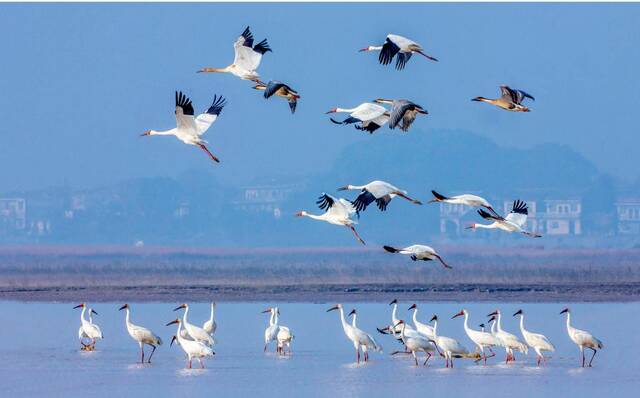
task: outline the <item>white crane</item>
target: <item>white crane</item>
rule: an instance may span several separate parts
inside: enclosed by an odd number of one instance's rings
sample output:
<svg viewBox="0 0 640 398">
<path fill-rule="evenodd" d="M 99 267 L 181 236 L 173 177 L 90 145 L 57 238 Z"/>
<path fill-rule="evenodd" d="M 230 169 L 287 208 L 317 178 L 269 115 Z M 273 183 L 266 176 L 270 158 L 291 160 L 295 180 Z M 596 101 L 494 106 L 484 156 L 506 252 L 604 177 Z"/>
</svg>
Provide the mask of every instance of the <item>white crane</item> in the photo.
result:
<svg viewBox="0 0 640 398">
<path fill-rule="evenodd" d="M 478 214 L 485 219 L 494 222 L 491 224 L 471 224 L 467 229 L 475 229 L 479 228 L 490 229 L 499 229 L 508 232 L 518 232 L 530 237 L 538 238 L 542 236 L 524 229 L 526 224 L 528 213 L 528 206 L 524 201 L 516 200 L 510 213 L 505 218 L 497 214 L 498 213 L 490 214 L 482 209 L 478 210 Z"/>
<path fill-rule="evenodd" d="M 422 260 L 423 261 L 431 261 L 437 258 L 444 268 L 451 269 L 452 267 L 447 264 L 436 251 L 432 247 L 424 245 L 413 245 L 400 249 L 385 245 L 383 247 L 387 252 L 394 253 L 398 253 L 408 255 L 410 255 L 410 258 L 414 261 Z"/>
<path fill-rule="evenodd" d="M 388 304 L 393 306 L 391 316 L 391 325 L 385 328 L 377 328 L 378 332 L 382 334 L 386 334 L 390 333 L 395 339 L 404 344 L 400 336 L 400 327 L 395 327 L 399 321 L 397 314 L 398 300 L 394 299 Z M 418 336 L 419 332 L 409 325 L 405 325 L 406 327 L 405 334 L 408 336 Z M 393 355 L 399 353 L 399 351 L 396 351 L 390 354 Z"/>
<path fill-rule="evenodd" d="M 187 355 L 188 359 L 188 368 L 192 369 L 192 359 L 196 358 L 200 364 L 201 368 L 204 368 L 204 363 L 202 359 L 207 357 L 211 357 L 215 354 L 209 346 L 199 341 L 192 340 L 182 337 L 181 322 L 179 318 L 166 324 L 167 327 L 173 324 L 178 324 L 176 335 L 173 336 L 170 346 L 172 345 L 174 340 L 177 340 L 179 345 Z"/>
<path fill-rule="evenodd" d="M 319 215 L 310 214 L 305 211 L 301 211 L 295 214 L 299 217 L 308 217 L 315 220 L 324 221 L 334 225 L 344 226 L 351 230 L 360 243 L 365 244 L 365 243 L 356 231 L 354 225 L 358 223 L 353 218 L 354 215 L 359 215 L 358 213 L 350 202 L 342 198 L 339 199 L 325 193 L 323 193 L 316 202 L 320 209 L 327 211 L 323 214 Z"/>
<path fill-rule="evenodd" d="M 98 325 L 93 323 L 92 314 L 97 314 L 97 312 L 92 309 L 88 309 L 85 302 L 74 307 L 74 309 L 78 308 L 82 308 L 82 311 L 80 315 L 81 325 L 78 331 L 78 335 L 80 342 L 82 346 L 81 350 L 90 351 L 95 350 L 96 339 L 103 339 L 103 335 Z M 85 311 L 88 311 L 89 315 L 89 319 L 88 322 L 85 318 Z M 87 344 L 84 344 L 84 339 L 88 339 L 91 341 Z"/>
<path fill-rule="evenodd" d="M 501 93 L 501 97 L 494 99 L 489 99 L 481 96 L 472 99 L 472 101 L 484 102 L 491 104 L 508 111 L 519 112 L 530 112 L 530 109 L 526 106 L 522 105 L 523 99 L 528 98 L 535 101 L 535 98 L 529 94 L 521 90 L 513 89 L 505 85 L 500 86 Z"/>
<path fill-rule="evenodd" d="M 277 341 L 277 336 L 279 329 L 278 321 L 277 317 L 278 307 L 270 307 L 265 310 L 261 313 L 270 313 L 269 326 L 265 330 L 264 335 L 264 339 L 265 343 L 263 352 L 267 351 L 268 344 L 273 341 Z M 279 352 L 279 348 L 277 346 L 277 352 Z"/>
<path fill-rule="evenodd" d="M 397 55 L 396 60 L 396 69 L 401 71 L 414 53 L 417 53 L 432 61 L 438 61 L 437 59 L 425 53 L 421 45 L 405 37 L 393 34 L 388 34 L 384 43 L 382 46 L 369 46 L 360 50 L 361 52 L 372 51 L 381 51 L 379 57 L 379 61 L 383 66 L 391 63 L 393 57 Z"/>
<path fill-rule="evenodd" d="M 234 43 L 235 56 L 232 64 L 224 68 L 216 68 L 206 67 L 197 71 L 206 73 L 213 72 L 230 73 L 244 80 L 251 80 L 259 83 L 259 75 L 257 71 L 263 55 L 267 52 L 272 51 L 266 38 L 254 46 L 254 39 L 249 26 L 247 27 Z"/>
<path fill-rule="evenodd" d="M 464 328 L 466 333 L 469 338 L 477 347 L 482 356 L 482 358 L 486 366 L 487 356 L 484 349 L 489 349 L 491 353 L 491 357 L 496 356 L 490 348 L 500 344 L 499 340 L 490 333 L 483 331 L 485 330 L 479 331 L 471 329 L 468 325 L 468 319 L 469 315 L 467 310 L 463 309 L 458 313 L 454 315 L 452 319 L 464 315 Z"/>
<path fill-rule="evenodd" d="M 485 199 L 479 196 L 470 194 L 465 194 L 447 197 L 439 193 L 432 189 L 432 193 L 435 199 L 432 199 L 427 203 L 440 202 L 452 204 L 459 204 L 474 207 L 483 207 L 495 214 L 497 214 L 490 203 Z"/>
<path fill-rule="evenodd" d="M 351 190 L 357 190 L 361 191 L 357 198 L 352 203 L 357 212 L 364 211 L 374 200 L 381 211 L 385 211 L 391 200 L 396 196 L 398 196 L 409 201 L 414 204 L 422 205 L 421 201 L 409 197 L 407 191 L 402 190 L 387 182 L 376 180 L 364 185 L 348 185 L 338 188 L 338 191 Z"/>
<path fill-rule="evenodd" d="M 495 336 L 500 340 L 501 344 L 505 349 L 506 355 L 505 363 L 509 363 L 511 361 L 515 361 L 514 350 L 518 350 L 526 355 L 528 352 L 528 347 L 518 339 L 515 335 L 510 333 L 503 330 L 501 326 L 501 314 L 500 310 L 496 310 L 487 316 L 496 316 L 496 320 L 495 323 L 496 327 Z"/>
<path fill-rule="evenodd" d="M 392 129 L 399 127 L 402 132 L 407 132 L 412 124 L 415 120 L 418 114 L 428 115 L 428 111 L 421 106 L 411 101 L 404 99 L 389 99 L 379 98 L 373 101 L 377 103 L 391 105 L 391 108 L 389 120 L 389 128 Z"/>
<path fill-rule="evenodd" d="M 300 99 L 300 95 L 294 90 L 289 86 L 284 83 L 274 80 L 272 80 L 267 83 L 260 82 L 252 88 L 263 91 L 264 91 L 264 98 L 267 99 L 273 96 L 274 94 L 279 97 L 283 98 L 287 100 L 292 114 L 294 114 L 297 106 L 297 100 Z"/>
<path fill-rule="evenodd" d="M 582 356 L 582 367 L 585 367 L 585 358 L 584 349 L 587 348 L 591 349 L 593 353 L 592 357 L 588 364 L 589 368 L 592 366 L 592 362 L 598 350 L 603 348 L 603 343 L 589 332 L 571 327 L 571 313 L 568 307 L 559 312 L 562 314 L 567 313 L 566 321 L 567 331 L 570 338 L 579 348 Z"/>
<path fill-rule="evenodd" d="M 409 310 L 413 310 L 413 314 L 412 319 L 416 330 L 423 335 L 430 339 L 434 339 L 435 336 L 433 327 L 427 324 L 421 323 L 423 322 L 418 321 L 417 317 L 418 311 L 418 306 L 414 302 L 409 308 Z"/>
<path fill-rule="evenodd" d="M 385 107 L 372 103 L 363 103 L 354 108 L 341 108 L 339 107 L 331 109 L 325 114 L 336 113 L 349 113 L 349 117 L 340 122 L 330 117 L 330 119 L 333 123 L 345 125 L 359 123 L 355 125 L 356 129 L 372 133 L 389 121 L 390 114 Z"/>
<path fill-rule="evenodd" d="M 172 129 L 163 131 L 149 130 L 140 135 L 143 136 L 154 136 L 158 135 L 163 136 L 173 135 L 185 144 L 197 146 L 207 153 L 212 160 L 219 163 L 219 159 L 210 152 L 206 145 L 207 141 L 201 138 L 204 134 L 217 119 L 226 103 L 225 99 L 221 96 L 214 96 L 211 106 L 203 113 L 194 118 L 194 109 L 191 100 L 181 92 L 176 91 L 175 96 L 175 114 L 177 127 Z"/>
<path fill-rule="evenodd" d="M 130 320 L 130 309 L 128 304 L 124 304 L 119 310 L 126 310 L 126 316 L 125 321 L 127 330 L 130 336 L 138 343 L 141 350 L 141 363 L 144 363 L 144 344 L 148 345 L 152 347 L 152 351 L 148 359 L 148 363 L 151 363 L 151 359 L 158 345 L 162 345 L 162 340 L 149 329 L 133 324 Z"/>
<path fill-rule="evenodd" d="M 277 345 L 277 352 L 281 355 L 286 355 L 287 353 L 286 349 L 288 349 L 288 353 L 291 354 L 291 343 L 294 337 L 289 327 L 279 324 L 279 318 L 280 312 L 278 307 L 276 307 L 275 316 L 275 324 L 277 325 L 278 329 L 276 337 Z"/>
<path fill-rule="evenodd" d="M 189 323 L 187 317 L 188 317 L 189 307 L 186 303 L 175 308 L 174 311 L 177 311 L 184 308 L 183 318 L 182 323 L 185 329 L 188 336 L 195 341 L 199 341 L 210 346 L 212 346 L 215 342 L 211 335 L 202 328 L 193 324 Z"/>
<path fill-rule="evenodd" d="M 520 309 L 512 316 L 520 315 L 520 327 L 521 333 L 525 341 L 529 347 L 533 348 L 537 355 L 537 366 L 540 366 L 542 360 L 546 365 L 546 359 L 542 352 L 545 351 L 555 351 L 555 347 L 550 342 L 547 337 L 541 334 L 531 332 L 526 330 L 524 326 L 524 313 L 522 309 Z"/>
<path fill-rule="evenodd" d="M 378 345 L 374 338 L 370 335 L 358 328 L 348 324 L 345 319 L 342 303 L 337 305 L 327 310 L 327 312 L 338 310 L 340 311 L 340 317 L 345 335 L 352 341 L 356 352 L 356 357 L 358 364 L 360 361 L 360 350 L 362 349 L 364 356 L 364 361 L 368 362 L 368 350 L 373 350 L 378 352 L 382 352 L 382 347 Z"/>
<path fill-rule="evenodd" d="M 216 303 L 212 301 L 211 305 L 210 318 L 203 325 L 203 330 L 210 335 L 213 336 L 217 329 L 217 324 L 215 320 L 215 315 Z"/>
<path fill-rule="evenodd" d="M 394 329 L 401 325 L 401 331 L 400 333 L 401 339 L 405 346 L 411 353 L 414 359 L 416 366 L 419 366 L 417 356 L 417 352 L 423 352 L 427 355 L 423 364 L 425 367 L 428 361 L 431 357 L 433 352 L 436 350 L 435 345 L 432 340 L 424 336 L 419 335 L 415 336 L 407 336 L 405 332 L 406 324 L 403 320 L 399 320 L 399 321 L 395 326 L 394 324 Z"/>
<path fill-rule="evenodd" d="M 444 336 L 438 336 L 437 334 L 438 318 L 435 314 L 430 321 L 434 323 L 433 329 L 434 335 L 434 340 L 436 344 L 440 351 L 444 354 L 446 361 L 446 367 L 454 368 L 453 359 L 455 357 L 465 357 L 469 355 L 468 350 L 460 343 L 456 340 L 452 338 Z"/>
</svg>

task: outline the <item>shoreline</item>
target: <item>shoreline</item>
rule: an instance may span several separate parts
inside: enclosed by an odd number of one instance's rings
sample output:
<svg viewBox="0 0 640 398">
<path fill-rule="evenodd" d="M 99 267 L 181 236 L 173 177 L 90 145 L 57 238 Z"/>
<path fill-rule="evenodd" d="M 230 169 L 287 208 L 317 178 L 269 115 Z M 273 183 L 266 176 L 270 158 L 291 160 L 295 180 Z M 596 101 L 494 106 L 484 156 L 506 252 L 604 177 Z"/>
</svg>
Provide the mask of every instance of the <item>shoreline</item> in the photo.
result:
<svg viewBox="0 0 640 398">
<path fill-rule="evenodd" d="M 233 285 L 208 286 L 202 285 L 116 286 L 100 286 L 82 287 L 78 286 L 21 288 L 0 288 L 0 300 L 7 301 L 46 302 L 74 302 L 78 301 L 107 302 L 150 302 L 187 301 L 191 302 L 228 301 L 256 302 L 261 301 L 304 302 L 387 302 L 396 298 L 406 301 L 460 302 L 481 302 L 504 301 L 529 302 L 640 302 L 640 283 L 590 284 L 534 284 L 511 285 L 497 284 L 416 285 L 376 284 L 356 284 L 352 285 L 334 284 L 314 285 L 310 284 L 261 286 Z"/>
</svg>

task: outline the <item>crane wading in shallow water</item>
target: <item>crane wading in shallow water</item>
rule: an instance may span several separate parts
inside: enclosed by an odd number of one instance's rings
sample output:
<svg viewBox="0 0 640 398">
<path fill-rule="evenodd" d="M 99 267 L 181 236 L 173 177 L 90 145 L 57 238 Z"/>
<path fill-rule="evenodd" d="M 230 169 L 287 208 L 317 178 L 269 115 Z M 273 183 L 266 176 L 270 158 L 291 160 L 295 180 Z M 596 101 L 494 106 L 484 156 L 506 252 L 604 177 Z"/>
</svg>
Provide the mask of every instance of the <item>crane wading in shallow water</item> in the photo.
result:
<svg viewBox="0 0 640 398">
<path fill-rule="evenodd" d="M 490 333 L 484 331 L 484 324 L 481 326 L 483 330 L 479 331 L 471 329 L 468 325 L 468 319 L 469 315 L 467 310 L 463 309 L 459 313 L 455 314 L 452 318 L 453 319 L 460 316 L 464 316 L 464 328 L 467 335 L 472 342 L 476 345 L 479 350 L 484 361 L 484 365 L 486 365 L 487 358 L 495 356 L 495 353 L 490 349 L 493 347 L 500 344 L 499 340 Z M 490 351 L 491 355 L 488 357 L 485 352 L 485 348 Z"/>
<path fill-rule="evenodd" d="M 381 46 L 369 46 L 361 49 L 360 52 L 380 51 L 379 60 L 380 64 L 385 65 L 390 64 L 394 56 L 396 56 L 396 64 L 395 68 L 398 70 L 402 70 L 413 54 L 417 53 L 432 61 L 438 61 L 437 59 L 425 53 L 421 45 L 405 37 L 393 34 L 388 34 L 383 45 Z"/>
<path fill-rule="evenodd" d="M 188 368 L 192 369 L 192 359 L 195 358 L 199 361 L 201 368 L 204 368 L 203 358 L 209 357 L 213 357 L 215 354 L 211 348 L 205 344 L 199 341 L 192 340 L 182 337 L 183 334 L 181 328 L 182 321 L 178 318 L 166 324 L 167 327 L 173 324 L 178 324 L 176 335 L 173 336 L 170 345 L 171 347 L 173 343 L 176 340 L 180 346 L 187 355 L 188 359 Z"/>
<path fill-rule="evenodd" d="M 86 351 L 91 351 L 95 350 L 96 339 L 103 339 L 103 335 L 98 325 L 93 323 L 92 314 L 97 314 L 97 312 L 92 309 L 87 307 L 85 303 L 83 303 L 72 308 L 76 309 L 82 307 L 82 311 L 80 315 L 81 325 L 78 331 L 78 336 L 82 346 L 81 350 Z M 89 320 L 85 320 L 85 311 L 89 312 Z M 90 341 L 86 344 L 83 339 L 89 339 Z"/>
<path fill-rule="evenodd" d="M 324 221 L 334 225 L 344 226 L 350 229 L 360 243 L 365 244 L 365 243 L 356 231 L 354 225 L 358 223 L 351 218 L 355 215 L 358 215 L 358 213 L 350 202 L 342 198 L 338 199 L 330 195 L 323 193 L 316 202 L 320 209 L 327 211 L 321 215 L 316 215 L 310 214 L 305 211 L 301 211 L 295 214 L 299 217 L 308 217 L 315 220 Z"/>
<path fill-rule="evenodd" d="M 505 363 L 514 362 L 515 360 L 514 349 L 526 354 L 528 353 L 528 347 L 518 339 L 515 335 L 508 332 L 502 329 L 501 324 L 501 314 L 500 310 L 497 310 L 487 315 L 487 316 L 491 317 L 496 316 L 496 321 L 495 319 L 496 330 L 494 336 L 499 339 L 501 345 L 505 350 L 506 354 Z"/>
<path fill-rule="evenodd" d="M 199 70 L 198 73 L 208 73 L 213 72 L 230 73 L 244 80 L 250 80 L 259 83 L 259 75 L 257 71 L 263 55 L 267 52 L 272 52 L 266 39 L 264 39 L 256 45 L 253 44 L 254 39 L 249 26 L 247 26 L 243 33 L 239 36 L 234 44 L 235 57 L 232 64 L 224 68 L 216 68 L 206 67 Z"/>
<path fill-rule="evenodd" d="M 541 351 L 555 351 L 555 347 L 551 344 L 546 336 L 537 333 L 533 333 L 529 331 L 524 328 L 524 313 L 521 309 L 512 315 L 515 316 L 520 315 L 520 327 L 521 333 L 525 341 L 529 347 L 533 348 L 537 355 L 537 366 L 540 366 L 542 360 L 546 365 L 546 358 Z"/>
<path fill-rule="evenodd" d="M 217 324 L 215 320 L 215 315 L 216 303 L 212 301 L 211 305 L 210 318 L 203 324 L 203 328 L 207 334 L 208 333 L 211 337 L 216 332 L 217 328 Z"/>
<path fill-rule="evenodd" d="M 587 366 L 591 367 L 594 358 L 598 350 L 603 348 L 603 343 L 589 332 L 571 327 L 571 313 L 569 308 L 565 308 L 559 314 L 567 314 L 566 321 L 567 332 L 570 338 L 579 348 L 582 358 L 582 367 L 585 367 L 585 358 L 584 349 L 588 348 L 592 350 L 593 354 Z"/>
<path fill-rule="evenodd" d="M 133 324 L 130 320 L 130 310 L 128 304 L 124 304 L 119 310 L 126 310 L 126 316 L 125 321 L 127 330 L 129 334 L 139 345 L 141 352 L 141 359 L 140 363 L 144 363 L 144 344 L 148 345 L 152 347 L 152 351 L 148 359 L 148 363 L 151 363 L 151 359 L 158 345 L 162 345 L 162 340 L 149 329 Z"/>
<path fill-rule="evenodd" d="M 345 334 L 352 342 L 356 351 L 356 359 L 358 364 L 360 361 L 360 350 L 363 350 L 364 361 L 367 362 L 369 357 L 368 354 L 368 350 L 372 350 L 382 352 L 382 347 L 378 345 L 373 337 L 360 329 L 349 324 L 345 320 L 343 308 L 342 304 L 337 304 L 337 305 L 328 309 L 327 312 L 339 310 L 340 314 L 340 318 L 343 328 Z"/>
<path fill-rule="evenodd" d="M 189 323 L 187 319 L 189 310 L 189 307 L 186 303 L 181 305 L 174 309 L 174 312 L 184 308 L 182 323 L 185 329 L 187 336 L 196 341 L 198 341 L 211 346 L 214 344 L 214 340 L 209 333 L 207 333 L 204 329 L 190 323 Z"/>
<path fill-rule="evenodd" d="M 212 160 L 219 163 L 219 159 L 210 152 L 206 145 L 207 141 L 203 140 L 201 137 L 217 119 L 226 103 L 225 98 L 215 96 L 211 106 L 203 113 L 194 118 L 194 110 L 191 100 L 181 92 L 176 91 L 175 96 L 175 114 L 177 127 L 169 130 L 164 131 L 148 130 L 140 136 L 148 136 L 163 135 L 161 136 L 173 135 L 185 144 L 198 146 L 207 153 Z"/>
</svg>

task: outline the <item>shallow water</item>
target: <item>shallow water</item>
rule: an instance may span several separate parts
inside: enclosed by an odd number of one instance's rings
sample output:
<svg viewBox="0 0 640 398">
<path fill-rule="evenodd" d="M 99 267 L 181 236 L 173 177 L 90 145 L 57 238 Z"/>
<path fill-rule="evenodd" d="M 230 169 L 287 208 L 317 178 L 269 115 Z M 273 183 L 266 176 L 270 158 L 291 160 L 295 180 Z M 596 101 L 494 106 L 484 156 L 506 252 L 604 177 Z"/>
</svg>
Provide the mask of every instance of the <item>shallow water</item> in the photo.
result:
<svg viewBox="0 0 640 398">
<path fill-rule="evenodd" d="M 529 330 L 546 334 L 557 348 L 545 368 L 535 367 L 535 354 L 531 351 L 527 358 L 519 354 L 517 364 L 503 365 L 504 352 L 497 348 L 498 355 L 485 367 L 468 360 L 456 360 L 456 369 L 445 369 L 443 360 L 437 359 L 427 367 L 415 367 L 409 357 L 391 357 L 387 354 L 400 346 L 388 336 L 373 334 L 384 349 L 384 354 L 373 353 L 368 364 L 356 365 L 352 346 L 343 333 L 337 312 L 325 313 L 332 304 L 279 303 L 282 324 L 290 327 L 295 336 L 292 356 L 283 358 L 263 353 L 263 334 L 269 315 L 259 313 L 269 304 L 251 303 L 219 303 L 217 312 L 216 357 L 206 361 L 207 369 L 185 369 L 186 362 L 181 348 L 168 345 L 176 326 L 164 327 L 178 315 L 172 311 L 176 303 L 131 304 L 133 322 L 150 328 L 164 339 L 165 344 L 156 351 L 152 364 L 139 365 L 139 347 L 127 334 L 124 324 L 124 313 L 117 311 L 121 303 L 101 303 L 92 307 L 100 314 L 94 320 L 102 329 L 105 339 L 98 343 L 96 352 L 80 352 L 77 338 L 80 310 L 72 310 L 72 304 L 0 302 L 0 309 L 6 322 L 0 330 L 0 383 L 4 396 L 112 396 L 116 394 L 147 396 L 225 394 L 236 396 L 243 394 L 258 394 L 262 397 L 281 396 L 387 396 L 391 394 L 476 396 L 488 394 L 499 396 L 538 397 L 544 394 L 551 396 L 600 396 L 606 393 L 616 396 L 633 396 L 640 384 L 640 371 L 638 323 L 640 303 L 571 304 L 574 326 L 588 330 L 604 342 L 605 347 L 595 358 L 593 368 L 582 369 L 579 365 L 579 351 L 566 334 L 564 318 L 558 314 L 565 305 L 559 304 L 481 303 L 419 303 L 419 319 L 425 323 L 434 312 L 440 316 L 439 333 L 459 339 L 470 351 L 474 347 L 463 331 L 463 319 L 449 319 L 463 307 L 469 310 L 473 328 L 486 319 L 485 315 L 499 306 L 504 314 L 503 328 L 519 335 L 517 320 L 510 315 L 521 307 L 526 313 L 525 324 Z M 390 323 L 390 307 L 382 303 L 345 305 L 345 309 L 358 308 L 358 326 L 371 333 Z M 200 324 L 209 316 L 208 304 L 192 304 L 189 321 Z M 399 315 L 410 320 L 409 301 L 399 305 Z"/>
</svg>

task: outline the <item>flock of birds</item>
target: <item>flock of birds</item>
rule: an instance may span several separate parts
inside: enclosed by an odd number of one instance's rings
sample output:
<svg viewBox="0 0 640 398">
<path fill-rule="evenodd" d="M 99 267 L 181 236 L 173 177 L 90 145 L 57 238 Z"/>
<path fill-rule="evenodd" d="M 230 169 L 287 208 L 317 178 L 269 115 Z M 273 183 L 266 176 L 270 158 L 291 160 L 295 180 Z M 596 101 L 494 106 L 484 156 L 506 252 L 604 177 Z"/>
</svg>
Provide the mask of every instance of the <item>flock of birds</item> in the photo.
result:
<svg viewBox="0 0 640 398">
<path fill-rule="evenodd" d="M 434 315 L 427 324 L 418 320 L 418 304 L 411 305 L 408 310 L 413 312 L 412 316 L 413 326 L 398 317 L 398 300 L 393 300 L 389 305 L 393 306 L 391 314 L 391 324 L 383 328 L 377 328 L 379 333 L 390 335 L 402 345 L 405 349 L 392 352 L 391 355 L 406 354 L 412 356 L 418 367 L 418 354 L 423 353 L 425 358 L 422 364 L 426 366 L 430 358 L 436 353 L 445 359 L 445 367 L 454 367 L 454 358 L 466 358 L 486 364 L 488 358 L 495 356 L 493 348 L 500 347 L 505 350 L 507 364 L 516 360 L 514 352 L 518 351 L 526 355 L 530 347 L 536 352 L 537 365 L 546 364 L 547 359 L 543 352 L 555 352 L 555 347 L 545 335 L 531 332 L 524 327 L 524 310 L 519 310 L 512 315 L 520 317 L 520 328 L 522 340 L 515 335 L 506 331 L 502 327 L 500 309 L 488 314 L 490 329 L 486 330 L 484 323 L 479 325 L 480 329 L 474 329 L 469 326 L 469 313 L 465 308 L 453 315 L 451 319 L 463 316 L 465 333 L 476 347 L 474 351 L 470 351 L 461 343 L 453 338 L 438 334 L 438 316 Z M 188 361 L 188 368 L 192 368 L 192 360 L 196 359 L 204 369 L 203 359 L 216 355 L 212 348 L 216 342 L 214 335 L 217 329 L 215 317 L 216 303 L 211 303 L 210 317 L 201 327 L 188 322 L 189 305 L 184 303 L 173 310 L 184 310 L 182 317 L 169 322 L 166 326 L 177 325 L 177 329 L 171 340 L 171 346 L 175 342 L 183 349 Z M 337 304 L 326 311 L 339 311 L 341 324 L 345 334 L 352 343 L 356 353 L 356 362 L 360 363 L 362 355 L 364 363 L 369 360 L 369 351 L 382 352 L 382 347 L 371 334 L 357 327 L 357 313 L 354 308 L 345 318 L 343 304 Z M 294 336 L 290 328 L 279 323 L 280 312 L 278 307 L 270 307 L 261 312 L 270 314 L 269 323 L 264 332 L 264 353 L 271 343 L 275 343 L 277 355 L 291 355 L 291 346 Z M 603 348 L 603 343 L 589 332 L 575 328 L 571 324 L 571 314 L 569 309 L 565 308 L 559 314 L 566 314 L 566 326 L 569 337 L 579 348 L 582 358 L 582 367 L 591 366 L 597 351 Z M 151 359 L 157 347 L 163 344 L 162 339 L 149 329 L 133 323 L 130 318 L 130 307 L 125 303 L 119 310 L 126 310 L 125 324 L 128 334 L 140 347 L 140 362 L 145 363 L 144 345 L 153 348 L 147 359 L 147 363 L 151 363 Z M 83 303 L 73 308 L 83 308 L 80 317 L 81 324 L 77 334 L 83 351 L 94 351 L 97 339 L 103 339 L 103 335 L 99 326 L 93 322 L 93 316 L 96 312 Z M 587 365 L 584 350 L 589 348 L 593 353 Z M 351 316 L 351 324 L 346 320 Z M 90 319 L 84 318 L 87 312 Z"/>
<path fill-rule="evenodd" d="M 455 339 L 437 334 L 438 318 L 435 314 L 427 324 L 417 320 L 418 307 L 415 303 L 409 309 L 413 311 L 413 326 L 397 317 L 397 301 L 394 299 L 390 325 L 377 331 L 392 336 L 404 346 L 404 350 L 393 352 L 410 354 L 418 366 L 418 353 L 425 353 L 424 365 L 436 353 L 445 358 L 445 367 L 453 367 L 454 358 L 469 358 L 486 363 L 487 359 L 495 355 L 491 348 L 502 347 L 506 352 L 506 364 L 515 361 L 515 351 L 527 354 L 529 347 L 536 352 L 538 365 L 547 361 L 544 352 L 554 351 L 554 347 L 544 335 L 527 331 L 524 326 L 524 312 L 520 310 L 512 315 L 520 317 L 520 328 L 523 340 L 502 329 L 500 310 L 490 313 L 490 330 L 482 323 L 479 330 L 469 327 L 469 312 L 464 309 L 452 317 L 464 316 L 464 331 L 477 349 L 471 352 Z M 359 242 L 366 244 L 356 230 L 356 217 L 374 202 L 380 211 L 386 211 L 391 201 L 397 196 L 419 206 L 422 202 L 409 196 L 408 192 L 384 181 L 373 181 L 363 185 L 347 185 L 337 189 L 360 191 L 353 201 L 323 193 L 316 202 L 324 213 L 316 215 L 301 210 L 296 215 L 348 228 Z M 272 51 L 266 39 L 256 43 L 248 26 L 234 43 L 235 56 L 232 64 L 223 68 L 204 67 L 198 73 L 229 73 L 243 80 L 253 81 L 255 90 L 262 91 L 265 98 L 278 97 L 287 100 L 291 113 L 295 113 L 300 94 L 288 85 L 276 80 L 263 83 L 257 71 L 264 54 Z M 429 115 L 425 108 L 410 100 L 379 98 L 350 108 L 333 107 L 327 114 L 348 113 L 347 117 L 341 121 L 330 118 L 331 122 L 341 125 L 353 125 L 357 129 L 371 134 L 386 124 L 392 129 L 398 128 L 404 132 L 408 131 L 419 115 Z M 203 136 L 220 115 L 227 103 L 224 97 L 216 95 L 206 111 L 196 116 L 191 100 L 181 92 L 175 92 L 176 127 L 165 131 L 148 130 L 142 136 L 172 135 L 186 144 L 200 147 L 214 162 L 221 162 L 209 149 Z M 444 203 L 464 205 L 478 208 L 478 214 L 490 224 L 471 224 L 470 229 L 484 228 L 520 233 L 530 237 L 541 236 L 525 229 L 528 213 L 527 203 L 519 200 L 514 201 L 511 211 L 505 216 L 500 215 L 486 199 L 472 194 L 447 196 L 432 190 L 433 198 L 428 203 Z M 183 304 L 174 310 L 184 310 L 183 316 L 167 323 L 178 327 L 170 345 L 175 342 L 186 352 L 189 368 L 194 358 L 204 367 L 203 359 L 213 356 L 214 335 L 217 326 L 214 318 L 215 304 L 211 304 L 211 318 L 201 327 L 188 322 L 189 305 Z M 379 64 L 388 65 L 395 59 L 395 69 L 402 70 L 415 53 L 433 61 L 439 60 L 427 54 L 420 44 L 399 35 L 389 34 L 382 45 L 363 48 L 362 52 L 379 51 Z M 345 334 L 354 345 L 357 363 L 362 355 L 365 362 L 369 360 L 369 351 L 383 351 L 374 337 L 357 327 L 355 308 L 347 315 L 353 318 L 350 324 L 345 317 L 343 306 L 339 304 L 326 311 L 339 311 L 341 323 Z M 291 344 L 294 336 L 289 328 L 279 324 L 280 309 L 273 307 L 262 312 L 270 314 L 269 324 L 264 333 L 265 352 L 271 342 L 276 342 L 276 352 L 281 355 L 291 354 Z M 501 96 L 495 99 L 476 97 L 473 101 L 484 102 L 512 112 L 530 112 L 523 102 L 534 97 L 524 91 L 501 86 Z M 148 344 L 152 349 L 147 360 L 149 364 L 157 346 L 162 344 L 161 338 L 150 330 L 130 322 L 130 307 L 126 304 L 119 309 L 126 311 L 126 326 L 129 336 L 139 344 L 142 364 L 145 359 L 144 346 Z M 588 363 L 590 367 L 597 351 L 603 347 L 602 343 L 589 333 L 572 327 L 569 309 L 565 309 L 567 332 L 582 354 L 582 366 L 585 366 L 585 348 L 594 352 Z M 75 308 L 82 307 L 81 324 L 78 334 L 83 350 L 94 350 L 97 339 L 101 339 L 103 335 L 91 316 L 97 313 L 81 304 Z M 438 260 L 444 268 L 451 268 L 432 247 L 424 245 L 412 245 L 402 248 L 383 246 L 387 252 L 408 255 L 414 261 L 427 261 Z"/>
<path fill-rule="evenodd" d="M 301 210 L 296 215 L 348 228 L 360 243 L 366 244 L 354 227 L 362 211 L 375 201 L 380 211 L 385 211 L 393 198 L 400 197 L 419 205 L 423 203 L 408 196 L 407 192 L 385 181 L 373 181 L 365 185 L 348 185 L 338 190 L 357 190 L 361 192 L 353 202 L 323 192 L 316 203 L 324 213 L 316 215 Z M 262 82 L 257 71 L 264 55 L 272 50 L 266 38 L 256 44 L 251 30 L 248 26 L 234 42 L 235 57 L 232 64 L 222 68 L 207 67 L 200 69 L 199 73 L 229 73 L 241 79 L 256 82 L 254 89 L 264 92 L 264 98 L 281 97 L 288 101 L 291 112 L 295 112 L 300 95 L 288 85 L 280 81 L 272 80 L 267 83 Z M 333 123 L 344 125 L 354 125 L 356 129 L 372 133 L 387 123 L 390 129 L 398 128 L 402 131 L 407 132 L 419 115 L 427 115 L 428 111 L 414 102 L 406 99 L 389 99 L 379 98 L 371 102 L 366 102 L 352 108 L 335 107 L 326 113 L 348 113 L 348 117 L 340 121 L 330 118 Z M 221 161 L 207 148 L 207 142 L 202 137 L 220 115 L 227 101 L 221 96 L 215 96 L 210 107 L 196 117 L 191 100 L 181 92 L 175 92 L 176 127 L 165 131 L 147 130 L 142 136 L 173 135 L 186 144 L 200 147 L 215 162 Z M 541 236 L 525 229 L 528 210 L 526 202 L 515 201 L 511 212 L 504 217 L 497 213 L 487 200 L 478 196 L 469 194 L 447 197 L 432 191 L 435 198 L 429 202 L 441 202 L 485 208 L 477 211 L 482 218 L 491 222 L 490 224 L 472 224 L 469 228 L 498 229 L 509 232 L 518 232 L 533 237 Z M 438 61 L 435 57 L 428 55 L 420 44 L 403 36 L 389 34 L 382 45 L 364 47 L 361 52 L 379 51 L 379 64 L 389 65 L 395 57 L 395 68 L 402 71 L 414 53 L 433 61 Z M 523 91 L 501 86 L 501 97 L 494 99 L 475 97 L 473 101 L 485 102 L 512 112 L 530 112 L 529 108 L 522 103 L 527 99 L 535 100 L 533 96 Z M 450 268 L 433 248 L 425 245 L 414 245 L 401 249 L 385 246 L 386 251 L 410 255 L 413 260 L 439 260 L 446 268 Z"/>
</svg>

